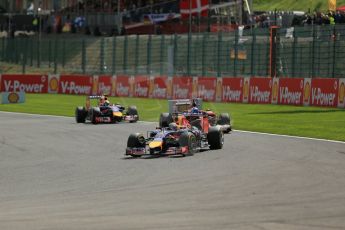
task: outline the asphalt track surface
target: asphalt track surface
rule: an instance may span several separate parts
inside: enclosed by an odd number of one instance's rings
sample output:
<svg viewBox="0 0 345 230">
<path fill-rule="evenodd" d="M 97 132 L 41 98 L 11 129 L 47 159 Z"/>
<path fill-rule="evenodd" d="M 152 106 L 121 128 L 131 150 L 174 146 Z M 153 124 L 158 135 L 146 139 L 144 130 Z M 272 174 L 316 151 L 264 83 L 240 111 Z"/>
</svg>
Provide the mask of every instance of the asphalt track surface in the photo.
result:
<svg viewBox="0 0 345 230">
<path fill-rule="evenodd" d="M 266 229 L 345 229 L 345 143 L 258 134 L 235 131 L 225 137 L 225 147 L 221 150 L 201 152 L 189 157 L 170 157 L 135 159 L 123 157 L 128 135 L 135 131 L 145 132 L 154 127 L 153 123 L 122 124 L 106 125 L 76 124 L 73 118 L 48 116 L 42 116 L 0 112 L 0 230 L 38 230 L 42 229 L 53 230 L 69 229 L 92 230 L 115 229 L 126 230 L 179 229 L 186 230 L 231 229 L 261 230 Z"/>
</svg>

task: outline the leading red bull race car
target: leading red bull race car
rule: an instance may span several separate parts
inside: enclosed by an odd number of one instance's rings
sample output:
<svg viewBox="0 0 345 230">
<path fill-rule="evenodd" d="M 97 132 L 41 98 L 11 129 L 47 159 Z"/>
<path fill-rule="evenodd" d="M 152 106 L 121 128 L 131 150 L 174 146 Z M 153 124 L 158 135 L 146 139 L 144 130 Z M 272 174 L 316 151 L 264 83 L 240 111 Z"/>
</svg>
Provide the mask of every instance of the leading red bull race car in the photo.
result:
<svg viewBox="0 0 345 230">
<path fill-rule="evenodd" d="M 127 109 L 123 106 L 119 104 L 111 104 L 108 99 L 105 95 L 98 96 L 87 96 L 86 103 L 84 107 L 80 106 L 76 108 L 75 113 L 76 123 L 85 123 L 88 119 L 92 124 L 105 123 L 114 123 L 123 121 L 127 121 L 132 123 L 138 121 L 139 117 L 138 112 L 136 106 L 129 106 Z M 91 100 L 99 100 L 96 106 L 91 106 Z"/>
<path fill-rule="evenodd" d="M 134 157 L 139 157 L 145 155 L 154 155 L 158 156 L 171 155 L 180 155 L 184 156 L 189 155 L 204 149 L 222 149 L 224 142 L 224 135 L 220 125 L 211 126 L 209 125 L 207 116 L 200 119 L 196 119 L 191 122 L 184 115 L 180 115 L 177 120 L 172 122 L 166 127 L 158 127 L 156 130 L 148 131 L 146 139 L 143 134 L 137 133 L 131 134 L 128 138 L 127 142 L 126 155 Z"/>
</svg>

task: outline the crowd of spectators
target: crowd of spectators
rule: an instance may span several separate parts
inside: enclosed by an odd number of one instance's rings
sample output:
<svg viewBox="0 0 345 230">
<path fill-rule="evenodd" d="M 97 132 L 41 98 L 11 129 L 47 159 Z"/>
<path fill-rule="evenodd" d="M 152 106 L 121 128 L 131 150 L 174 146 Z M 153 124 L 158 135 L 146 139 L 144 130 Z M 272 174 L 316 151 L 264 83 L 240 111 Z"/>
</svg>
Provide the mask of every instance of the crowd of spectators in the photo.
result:
<svg viewBox="0 0 345 230">
<path fill-rule="evenodd" d="M 301 26 L 314 25 L 326 25 L 345 24 L 345 11 L 338 11 L 332 12 L 334 11 L 324 12 L 316 11 L 312 13 L 306 13 L 297 11 L 295 12 L 262 12 L 253 16 L 252 20 L 255 27 L 262 28 L 267 28 L 273 25 L 277 25 L 281 27 Z M 250 20 L 248 20 L 248 24 L 252 24 Z"/>
<path fill-rule="evenodd" d="M 339 11 L 333 12 L 331 11 L 327 13 L 317 12 L 315 12 L 311 14 L 307 14 L 305 15 L 303 20 L 302 21 L 302 25 L 309 25 L 313 24 L 320 25 L 329 24 L 333 25 L 336 24 L 340 24 L 345 23 L 345 12 L 343 11 Z"/>
</svg>

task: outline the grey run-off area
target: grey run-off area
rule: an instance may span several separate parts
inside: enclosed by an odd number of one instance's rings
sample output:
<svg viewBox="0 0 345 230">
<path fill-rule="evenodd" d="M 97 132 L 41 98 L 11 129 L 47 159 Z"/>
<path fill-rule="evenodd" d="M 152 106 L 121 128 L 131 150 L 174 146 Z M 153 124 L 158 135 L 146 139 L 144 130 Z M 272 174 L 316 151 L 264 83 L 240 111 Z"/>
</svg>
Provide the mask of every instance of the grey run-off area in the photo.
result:
<svg viewBox="0 0 345 230">
<path fill-rule="evenodd" d="M 0 112 L 0 229 L 5 230 L 78 229 L 83 230 L 122 229 L 180 229 L 187 230 L 226 229 L 290 229 L 345 229 L 345 143 L 256 134 L 236 131 L 225 136 L 225 147 L 221 150 L 200 152 L 193 156 L 176 158 L 169 157 L 140 159 L 124 158 L 127 136 L 132 132 L 145 132 L 155 127 L 155 123 L 140 122 L 135 124 L 124 123 L 109 125 L 75 124 L 74 118 L 66 117 L 44 116 Z"/>
</svg>

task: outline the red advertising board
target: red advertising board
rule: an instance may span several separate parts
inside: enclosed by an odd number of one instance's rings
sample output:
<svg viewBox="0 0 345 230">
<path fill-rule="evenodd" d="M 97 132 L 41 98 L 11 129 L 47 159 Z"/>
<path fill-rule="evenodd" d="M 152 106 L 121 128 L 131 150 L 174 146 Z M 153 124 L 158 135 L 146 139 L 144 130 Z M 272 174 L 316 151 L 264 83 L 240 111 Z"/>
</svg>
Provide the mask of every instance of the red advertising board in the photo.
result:
<svg viewBox="0 0 345 230">
<path fill-rule="evenodd" d="M 272 83 L 272 79 L 270 78 L 251 78 L 250 80 L 249 93 L 249 101 L 247 102 L 254 104 L 270 104 L 271 102 Z"/>
<path fill-rule="evenodd" d="M 150 80 L 150 84 L 149 97 L 154 98 L 162 99 L 166 99 L 167 97 L 167 77 L 165 76 L 157 76 L 155 77 L 151 77 Z"/>
<path fill-rule="evenodd" d="M 311 96 L 310 105 L 315 106 L 337 107 L 338 103 L 338 91 L 339 79 L 332 79 L 318 78 L 314 78 L 316 79 L 312 79 L 311 86 Z"/>
<path fill-rule="evenodd" d="M 149 78 L 146 76 L 141 76 L 139 75 L 134 77 L 134 97 L 140 97 L 147 98 L 149 95 Z"/>
<path fill-rule="evenodd" d="M 65 94 L 84 95 L 88 95 L 92 94 L 93 78 L 92 76 L 80 75 L 62 75 L 60 76 L 59 87 L 59 91 L 57 91 L 61 94 Z"/>
<path fill-rule="evenodd" d="M 221 92 L 222 97 L 222 99 L 221 97 L 222 102 L 242 102 L 243 96 L 242 90 L 243 88 L 243 78 L 232 78 L 224 77 L 222 80 L 222 85 L 221 89 L 222 93 Z"/>
<path fill-rule="evenodd" d="M 98 84 L 95 85 L 99 86 L 97 88 L 97 95 L 111 95 L 112 89 L 113 82 L 112 84 L 113 77 L 111 76 L 110 76 L 103 75 L 98 77 Z"/>
<path fill-rule="evenodd" d="M 118 75 L 116 78 L 116 96 L 125 97 L 131 96 L 133 91 L 133 85 L 131 81 L 131 77 L 124 75 Z"/>
<path fill-rule="evenodd" d="M 199 77 L 197 82 L 197 86 L 196 88 L 197 92 L 197 96 L 198 98 L 202 98 L 205 101 L 215 101 L 216 97 L 216 84 L 217 82 L 215 77 Z M 193 87 L 195 87 L 194 84 Z"/>
<path fill-rule="evenodd" d="M 1 76 L 1 87 L 2 92 L 17 92 L 36 93 L 47 93 L 48 91 L 48 76 L 46 75 L 23 75 L 19 74 L 7 75 L 6 74 Z"/>
<path fill-rule="evenodd" d="M 302 78 L 279 78 L 278 102 L 278 104 L 291 105 L 303 105 L 303 96 L 304 90 L 303 92 L 304 83 L 304 79 Z"/>
<path fill-rule="evenodd" d="M 173 77 L 173 96 L 172 94 L 173 99 L 182 99 L 191 98 L 192 94 L 192 77 Z"/>
</svg>

